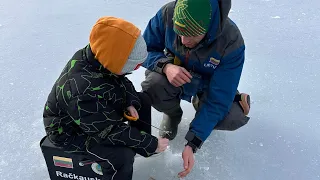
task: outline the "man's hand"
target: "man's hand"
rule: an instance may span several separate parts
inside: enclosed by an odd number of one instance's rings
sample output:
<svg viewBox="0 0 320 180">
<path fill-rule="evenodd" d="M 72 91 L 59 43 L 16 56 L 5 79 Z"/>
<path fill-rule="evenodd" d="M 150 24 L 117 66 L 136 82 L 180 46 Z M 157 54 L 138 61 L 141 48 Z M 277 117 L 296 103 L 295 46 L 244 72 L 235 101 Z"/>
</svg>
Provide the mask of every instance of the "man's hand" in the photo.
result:
<svg viewBox="0 0 320 180">
<path fill-rule="evenodd" d="M 184 163 L 183 162 L 184 167 L 184 171 L 181 172 L 177 175 L 181 178 L 182 177 L 186 177 L 191 171 L 194 165 L 194 156 L 193 151 L 191 147 L 187 145 L 187 147 L 186 145 L 182 154 L 182 156 Z"/>
<path fill-rule="evenodd" d="M 186 83 L 190 83 L 191 81 L 192 76 L 191 75 L 185 68 L 172 64 L 166 64 L 163 70 L 163 71 L 166 75 L 168 80 L 173 86 L 178 87 L 179 87 Z"/>
</svg>

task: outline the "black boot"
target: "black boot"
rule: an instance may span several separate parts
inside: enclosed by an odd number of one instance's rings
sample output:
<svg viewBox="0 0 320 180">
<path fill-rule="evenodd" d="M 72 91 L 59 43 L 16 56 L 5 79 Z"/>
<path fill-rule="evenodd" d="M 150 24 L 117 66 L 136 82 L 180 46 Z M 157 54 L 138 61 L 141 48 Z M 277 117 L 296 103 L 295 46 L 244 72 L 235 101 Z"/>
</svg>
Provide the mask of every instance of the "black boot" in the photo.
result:
<svg viewBox="0 0 320 180">
<path fill-rule="evenodd" d="M 180 106 L 180 105 L 177 106 L 173 108 L 169 110 L 171 111 L 164 112 L 163 117 L 163 119 L 160 125 L 160 128 L 165 131 L 159 131 L 159 136 L 165 138 L 169 138 L 167 139 L 172 140 L 176 137 L 179 123 L 181 122 L 183 112 Z"/>
</svg>

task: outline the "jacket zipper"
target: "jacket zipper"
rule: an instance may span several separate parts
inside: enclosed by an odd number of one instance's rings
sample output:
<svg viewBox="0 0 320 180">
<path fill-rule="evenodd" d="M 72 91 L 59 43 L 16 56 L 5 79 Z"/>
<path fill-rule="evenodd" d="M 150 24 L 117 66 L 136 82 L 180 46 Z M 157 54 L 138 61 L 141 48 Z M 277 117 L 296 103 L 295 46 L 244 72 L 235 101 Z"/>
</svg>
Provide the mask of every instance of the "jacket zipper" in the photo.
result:
<svg viewBox="0 0 320 180">
<path fill-rule="evenodd" d="M 190 52 L 189 51 L 191 50 L 187 50 L 186 55 L 186 67 L 188 67 L 189 57 L 190 56 Z"/>
</svg>

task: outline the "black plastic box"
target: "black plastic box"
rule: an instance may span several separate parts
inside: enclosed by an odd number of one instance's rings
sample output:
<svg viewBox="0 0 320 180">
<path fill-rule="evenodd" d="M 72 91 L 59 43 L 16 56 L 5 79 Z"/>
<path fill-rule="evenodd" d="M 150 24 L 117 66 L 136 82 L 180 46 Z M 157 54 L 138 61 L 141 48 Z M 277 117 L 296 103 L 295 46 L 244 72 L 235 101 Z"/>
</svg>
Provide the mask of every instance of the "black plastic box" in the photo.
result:
<svg viewBox="0 0 320 180">
<path fill-rule="evenodd" d="M 85 155 L 81 154 L 71 153 L 64 152 L 61 148 L 55 146 L 49 141 L 47 137 L 45 137 L 41 140 L 40 145 L 41 149 L 46 162 L 49 174 L 51 180 L 64 180 L 68 179 L 79 180 L 102 180 L 102 175 L 101 168 L 99 164 L 93 161 L 86 159 Z"/>
</svg>

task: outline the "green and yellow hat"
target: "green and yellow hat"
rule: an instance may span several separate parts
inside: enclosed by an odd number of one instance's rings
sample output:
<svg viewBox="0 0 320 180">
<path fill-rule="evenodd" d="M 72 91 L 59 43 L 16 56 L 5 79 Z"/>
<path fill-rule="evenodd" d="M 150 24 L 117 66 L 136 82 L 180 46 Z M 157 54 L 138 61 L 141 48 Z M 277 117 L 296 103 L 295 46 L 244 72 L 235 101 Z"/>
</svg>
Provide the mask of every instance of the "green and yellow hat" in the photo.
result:
<svg viewBox="0 0 320 180">
<path fill-rule="evenodd" d="M 199 36 L 204 34 L 208 31 L 211 19 L 212 8 L 211 7 L 210 0 L 177 0 L 177 2 L 174 11 L 173 21 L 174 25 L 173 29 L 178 35 L 190 37 L 193 36 Z"/>
</svg>

